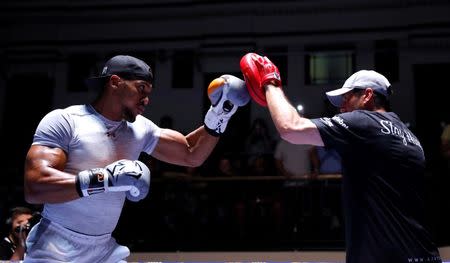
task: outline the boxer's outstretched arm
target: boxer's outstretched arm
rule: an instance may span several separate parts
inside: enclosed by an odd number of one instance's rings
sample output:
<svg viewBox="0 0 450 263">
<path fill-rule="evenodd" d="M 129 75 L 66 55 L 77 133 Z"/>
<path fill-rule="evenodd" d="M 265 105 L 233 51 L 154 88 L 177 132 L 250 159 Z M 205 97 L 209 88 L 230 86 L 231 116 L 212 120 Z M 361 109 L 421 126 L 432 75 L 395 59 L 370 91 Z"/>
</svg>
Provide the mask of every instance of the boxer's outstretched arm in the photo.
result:
<svg viewBox="0 0 450 263">
<path fill-rule="evenodd" d="M 208 157 L 220 139 L 209 134 L 203 126 L 201 126 L 186 136 L 176 131 L 169 129 L 163 129 L 159 141 L 152 154 L 152 156 L 162 161 L 178 165 L 193 167 L 200 166 Z"/>
<path fill-rule="evenodd" d="M 176 131 L 167 129 L 163 129 L 159 141 L 152 154 L 157 159 L 170 163 L 185 166 L 196 167 L 201 165 L 208 157 L 216 145 L 218 141 L 219 136 L 224 133 L 229 120 L 239 107 L 246 105 L 251 100 L 244 81 L 232 75 L 223 75 L 210 82 L 208 89 L 208 96 L 211 102 L 211 106 L 205 116 L 204 125 L 198 128 L 186 136 Z"/>
</svg>

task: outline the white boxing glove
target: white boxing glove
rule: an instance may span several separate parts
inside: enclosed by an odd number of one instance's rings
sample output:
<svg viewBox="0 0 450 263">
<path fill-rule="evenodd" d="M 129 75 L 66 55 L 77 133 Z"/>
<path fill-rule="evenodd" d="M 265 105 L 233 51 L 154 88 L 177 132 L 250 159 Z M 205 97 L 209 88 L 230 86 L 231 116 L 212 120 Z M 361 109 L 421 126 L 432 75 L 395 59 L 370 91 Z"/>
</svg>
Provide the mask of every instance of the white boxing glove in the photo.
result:
<svg viewBox="0 0 450 263">
<path fill-rule="evenodd" d="M 246 105 L 250 100 L 250 96 L 243 80 L 231 75 L 222 75 L 211 82 L 208 87 L 208 96 L 212 104 L 205 116 L 204 122 L 206 130 L 213 136 L 218 136 L 224 133 L 229 120 L 234 113 L 236 112 L 238 107 Z"/>
<path fill-rule="evenodd" d="M 150 171 L 146 165 L 137 160 L 135 161 L 123 159 L 115 162 L 103 168 L 95 168 L 79 172 L 76 178 L 76 185 L 78 193 L 82 197 L 110 191 L 113 192 L 121 191 L 126 192 L 127 199 L 131 201 L 136 202 L 146 197 L 149 191 L 150 181 Z"/>
</svg>

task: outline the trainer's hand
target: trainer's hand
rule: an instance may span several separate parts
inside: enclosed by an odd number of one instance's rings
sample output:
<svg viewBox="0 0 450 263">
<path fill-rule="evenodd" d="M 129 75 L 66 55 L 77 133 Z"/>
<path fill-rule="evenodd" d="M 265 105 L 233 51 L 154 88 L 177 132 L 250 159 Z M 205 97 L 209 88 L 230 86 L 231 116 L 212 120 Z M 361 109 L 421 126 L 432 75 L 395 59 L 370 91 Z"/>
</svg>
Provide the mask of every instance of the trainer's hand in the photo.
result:
<svg viewBox="0 0 450 263">
<path fill-rule="evenodd" d="M 138 160 L 134 161 L 124 159 L 115 162 L 103 168 L 97 168 L 81 171 L 76 178 L 76 182 L 77 190 L 81 197 L 111 191 L 122 191 L 126 192 L 127 199 L 131 201 L 136 202 L 146 197 L 149 191 L 150 181 L 150 172 L 147 166 Z"/>
<path fill-rule="evenodd" d="M 213 136 L 218 136 L 224 133 L 229 120 L 236 111 L 238 107 L 246 105 L 249 102 L 250 98 L 244 81 L 232 75 L 222 75 L 211 82 L 208 87 L 208 96 L 212 105 L 205 116 L 204 122 L 206 130 Z"/>
<path fill-rule="evenodd" d="M 240 61 L 240 68 L 243 75 L 249 92 L 254 101 L 260 105 L 266 108 L 267 104 L 264 88 L 265 85 L 270 84 L 280 87 L 282 86 L 281 81 L 280 74 L 278 69 L 276 65 L 271 62 L 267 57 L 263 57 L 257 54 L 253 53 L 248 53 L 242 57 Z"/>
</svg>

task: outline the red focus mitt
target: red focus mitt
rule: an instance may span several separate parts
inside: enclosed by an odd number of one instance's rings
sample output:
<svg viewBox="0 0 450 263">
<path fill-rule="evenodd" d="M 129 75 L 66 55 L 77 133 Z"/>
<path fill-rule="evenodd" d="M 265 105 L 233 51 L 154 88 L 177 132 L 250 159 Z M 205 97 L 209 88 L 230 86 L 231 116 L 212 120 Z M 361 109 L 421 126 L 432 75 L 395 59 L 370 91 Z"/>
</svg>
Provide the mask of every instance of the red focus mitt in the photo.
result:
<svg viewBox="0 0 450 263">
<path fill-rule="evenodd" d="M 253 100 L 263 107 L 267 107 L 267 103 L 264 88 L 265 85 L 270 83 L 276 86 L 281 87 L 281 80 L 279 71 L 276 65 L 271 62 L 267 57 L 263 57 L 255 53 L 248 53 L 242 57 L 240 61 L 240 68 L 242 73 L 243 73 L 247 88 Z"/>
</svg>

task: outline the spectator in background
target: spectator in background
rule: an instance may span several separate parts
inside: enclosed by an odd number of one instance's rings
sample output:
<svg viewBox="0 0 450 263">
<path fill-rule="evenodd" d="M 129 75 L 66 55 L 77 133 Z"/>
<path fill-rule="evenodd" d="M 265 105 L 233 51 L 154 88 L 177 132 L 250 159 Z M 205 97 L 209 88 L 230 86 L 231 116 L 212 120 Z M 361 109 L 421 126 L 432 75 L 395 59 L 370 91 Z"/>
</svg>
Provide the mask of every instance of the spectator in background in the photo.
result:
<svg viewBox="0 0 450 263">
<path fill-rule="evenodd" d="M 33 217 L 33 213 L 30 208 L 18 206 L 11 209 L 10 216 L 6 221 L 8 228 L 8 234 L 0 242 L 0 260 L 4 260 L 19 261 L 24 259 L 25 252 L 26 250 L 25 245 L 25 241 L 29 232 L 31 226 L 29 221 Z"/>
<path fill-rule="evenodd" d="M 338 152 L 333 148 L 321 146 L 313 146 L 310 151 L 310 156 L 312 167 L 312 177 L 317 178 L 319 174 L 330 175 L 335 175 L 337 178 L 332 178 L 324 180 L 320 180 L 319 200 L 319 204 L 323 226 L 320 227 L 321 231 L 328 236 L 335 236 L 336 239 L 343 239 L 342 228 L 342 209 L 340 196 L 341 192 L 342 179 L 338 177 L 341 176 L 342 170 L 341 158 Z M 330 117 L 330 118 L 339 113 L 339 109 L 332 104 L 325 95 L 324 102 L 324 110 L 321 116 Z"/>
<path fill-rule="evenodd" d="M 337 177 L 323 180 L 320 180 L 319 199 L 319 203 L 318 207 L 320 207 L 321 216 L 326 219 L 327 228 L 320 228 L 323 230 L 337 232 L 333 234 L 340 234 L 337 230 L 340 230 L 342 217 L 340 201 L 339 197 L 341 190 L 341 181 L 340 177 L 342 171 L 341 158 L 339 154 L 335 149 L 323 146 L 313 146 L 310 150 L 310 155 L 311 163 L 313 168 L 312 172 L 312 176 L 317 179 L 319 175 L 334 175 Z"/>
<path fill-rule="evenodd" d="M 447 123 L 444 127 L 444 128 L 441 135 L 441 151 L 444 163 L 444 172 L 446 172 L 448 176 L 448 174 L 450 171 L 450 123 Z"/>
<path fill-rule="evenodd" d="M 321 146 L 313 146 L 310 150 L 309 156 L 310 156 L 312 167 L 313 167 L 312 172 L 314 176 L 321 174 L 340 174 L 342 169 L 341 164 L 341 158 L 338 152 L 332 148 Z"/>
<path fill-rule="evenodd" d="M 341 174 L 341 158 L 335 149 L 329 147 L 317 146 L 312 146 L 310 149 L 309 157 L 311 161 L 312 169 L 312 176 L 315 177 L 320 174 Z M 339 111 L 325 96 L 323 103 L 324 104 L 322 116 L 330 118 L 339 113 Z"/>
<path fill-rule="evenodd" d="M 239 176 L 240 172 L 234 167 L 233 162 L 231 155 L 232 154 L 223 153 L 220 157 L 218 161 L 217 168 L 217 176 L 223 176 L 227 177 L 234 176 Z"/>
<path fill-rule="evenodd" d="M 185 173 L 187 177 L 194 177 L 201 176 L 201 172 L 199 167 L 185 167 L 184 172 Z"/>
<path fill-rule="evenodd" d="M 311 147 L 308 145 L 304 145 L 292 144 L 284 140 L 279 140 L 275 150 L 274 159 L 278 174 L 282 176 L 289 177 L 303 175 L 309 176 L 311 172 L 311 168 L 309 156 L 309 152 Z"/>
<path fill-rule="evenodd" d="M 441 161 L 442 165 L 440 166 L 442 167 L 440 172 L 442 177 L 441 184 L 443 191 L 441 192 L 445 193 L 447 192 L 447 188 L 450 182 L 450 122 L 445 123 L 443 121 L 442 126 L 443 128 L 440 139 Z M 444 202 L 445 206 L 449 212 L 450 205 L 450 201 L 449 202 L 447 198 L 447 202 Z M 450 227 L 446 222 L 445 224 L 448 230 Z M 445 196 L 443 200 L 446 200 L 446 194 L 442 195 Z"/>
<path fill-rule="evenodd" d="M 311 171 L 311 164 L 310 160 L 309 153 L 311 146 L 309 145 L 293 144 L 286 141 L 287 140 L 280 139 L 276 146 L 274 155 L 275 165 L 278 174 L 282 176 L 289 177 L 303 175 L 310 175 Z M 301 116 L 304 116 L 304 110 L 302 105 L 297 106 L 297 110 Z"/>
<path fill-rule="evenodd" d="M 268 223 L 279 217 L 281 213 L 279 198 L 277 198 L 277 193 L 274 189 L 273 181 L 252 181 L 252 185 L 247 187 L 246 194 L 247 200 L 246 217 L 247 225 L 249 226 L 247 230 L 249 234 L 258 238 L 262 238 L 261 234 L 266 233 L 261 229 L 266 229 Z M 267 124 L 265 120 L 261 118 L 256 118 L 251 125 L 249 136 L 247 137 L 245 146 L 247 157 L 247 169 L 246 176 L 257 177 L 273 176 L 277 173 L 274 165 L 274 150 L 276 142 L 271 135 Z"/>
<path fill-rule="evenodd" d="M 247 161 L 248 175 L 268 175 L 272 172 L 271 165 L 273 162 L 273 155 L 276 142 L 271 135 L 267 124 L 265 120 L 261 118 L 256 118 L 252 123 L 249 135 L 246 140 L 245 145 L 245 150 L 247 157 Z"/>
<path fill-rule="evenodd" d="M 282 213 L 288 221 L 285 224 L 287 232 L 296 231 L 300 228 L 306 228 L 305 220 L 311 216 L 313 212 L 313 186 L 311 181 L 307 180 L 311 178 L 311 164 L 309 154 L 310 148 L 313 147 L 309 145 L 293 144 L 280 138 L 276 146 L 274 156 L 275 166 L 277 170 L 277 174 L 284 177 L 289 178 L 301 176 L 306 176 L 302 179 L 297 178 L 293 180 L 288 180 L 283 183 L 283 189 L 282 193 L 284 202 L 283 201 Z M 304 116 L 305 112 L 303 106 L 300 104 L 295 107 L 300 116 Z M 299 209 L 299 203 L 301 204 Z"/>
<path fill-rule="evenodd" d="M 251 157 L 268 154 L 273 154 L 275 142 L 271 135 L 267 124 L 265 120 L 261 118 L 256 118 L 252 123 L 250 130 L 249 135 L 246 140 L 246 153 Z"/>
</svg>

